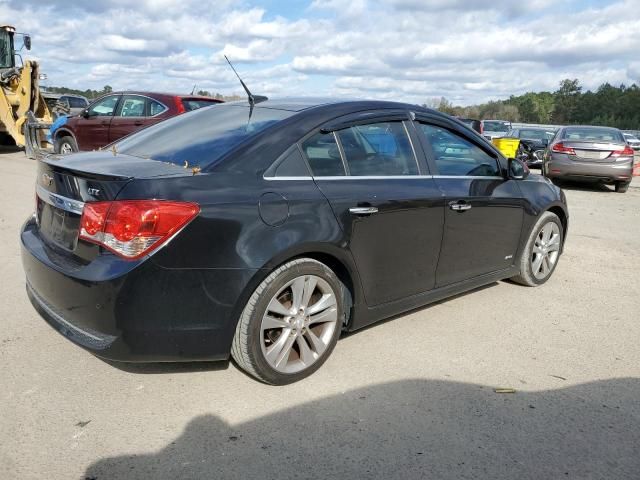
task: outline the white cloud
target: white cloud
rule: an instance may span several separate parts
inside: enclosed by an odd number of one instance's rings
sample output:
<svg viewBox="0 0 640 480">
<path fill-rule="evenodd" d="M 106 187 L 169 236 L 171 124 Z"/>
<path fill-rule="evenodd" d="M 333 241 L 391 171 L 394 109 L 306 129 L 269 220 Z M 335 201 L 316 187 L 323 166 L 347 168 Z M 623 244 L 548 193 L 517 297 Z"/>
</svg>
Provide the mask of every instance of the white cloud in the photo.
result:
<svg viewBox="0 0 640 480">
<path fill-rule="evenodd" d="M 100 89 L 105 83 L 117 88 L 190 90 L 195 82 L 204 89 L 228 93 L 241 93 L 237 80 L 222 58 L 226 53 L 256 93 L 321 95 L 328 94 L 395 99 L 416 102 L 443 95 L 456 102 L 466 104 L 533 90 L 554 90 L 562 78 L 579 78 L 587 88 L 594 88 L 603 82 L 632 84 L 639 81 L 640 10 L 634 0 L 621 0 L 599 6 L 579 0 L 514 2 L 509 0 L 310 0 L 301 10 L 283 2 L 261 5 L 255 0 L 223 0 L 209 6 L 198 0 L 142 0 L 134 4 L 128 0 L 94 0 L 90 2 L 70 2 L 66 0 L 0 0 L 0 18 L 15 19 L 17 30 L 32 33 L 34 49 L 24 57 L 40 59 L 50 84 Z"/>
</svg>

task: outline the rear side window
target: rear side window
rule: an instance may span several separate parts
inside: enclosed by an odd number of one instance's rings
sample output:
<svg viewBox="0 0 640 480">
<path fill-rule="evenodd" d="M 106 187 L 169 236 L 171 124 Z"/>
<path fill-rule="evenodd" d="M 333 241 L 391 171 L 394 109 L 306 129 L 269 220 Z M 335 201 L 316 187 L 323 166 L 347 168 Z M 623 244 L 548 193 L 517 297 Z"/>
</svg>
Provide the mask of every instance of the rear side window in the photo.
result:
<svg viewBox="0 0 640 480">
<path fill-rule="evenodd" d="M 249 117 L 250 108 L 242 105 L 223 104 L 211 109 L 201 109 L 174 117 L 142 130 L 122 140 L 116 144 L 118 152 L 138 157 L 173 163 L 190 167 L 208 167 L 237 146 L 266 129 L 291 116 L 294 112 L 261 107 L 254 108 L 251 117 Z"/>
<path fill-rule="evenodd" d="M 350 176 L 387 176 L 418 175 L 417 162 L 414 155 L 407 132 L 402 122 L 383 122 L 354 126 L 337 132 L 346 160 Z"/>
<path fill-rule="evenodd" d="M 420 123 L 420 127 L 431 147 L 439 175 L 454 176 L 500 176 L 500 171 L 497 160 L 482 149 L 461 136 L 441 127 Z"/>
<path fill-rule="evenodd" d="M 119 111 L 116 116 L 125 117 L 141 117 L 145 116 L 145 110 L 146 98 L 139 96 L 133 96 L 125 95 L 119 107 Z"/>
<path fill-rule="evenodd" d="M 162 104 L 157 101 L 150 99 L 147 101 L 149 102 L 149 106 L 150 116 L 154 116 L 164 112 L 164 111 L 168 109 Z"/>
<path fill-rule="evenodd" d="M 338 146 L 333 133 L 325 133 L 319 132 L 302 143 L 302 149 L 306 156 L 314 176 L 344 176 L 345 172 Z"/>
</svg>

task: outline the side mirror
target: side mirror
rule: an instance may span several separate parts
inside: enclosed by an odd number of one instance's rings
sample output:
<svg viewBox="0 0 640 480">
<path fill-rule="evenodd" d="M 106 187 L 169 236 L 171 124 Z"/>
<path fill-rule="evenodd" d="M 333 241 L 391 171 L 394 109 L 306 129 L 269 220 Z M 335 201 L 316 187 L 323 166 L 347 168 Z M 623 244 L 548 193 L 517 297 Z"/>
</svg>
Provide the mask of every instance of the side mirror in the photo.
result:
<svg viewBox="0 0 640 480">
<path fill-rule="evenodd" d="M 86 108 L 82 111 L 81 116 L 85 118 L 89 118 L 90 114 L 89 115 L 89 110 L 90 109 Z"/>
<path fill-rule="evenodd" d="M 31 50 L 31 37 L 28 35 L 24 35 L 23 40 L 24 47 L 28 50 Z"/>
<path fill-rule="evenodd" d="M 528 167 L 525 163 L 518 159 L 512 158 L 508 158 L 508 178 L 516 180 L 522 180 L 526 179 L 529 175 L 530 171 Z"/>
</svg>

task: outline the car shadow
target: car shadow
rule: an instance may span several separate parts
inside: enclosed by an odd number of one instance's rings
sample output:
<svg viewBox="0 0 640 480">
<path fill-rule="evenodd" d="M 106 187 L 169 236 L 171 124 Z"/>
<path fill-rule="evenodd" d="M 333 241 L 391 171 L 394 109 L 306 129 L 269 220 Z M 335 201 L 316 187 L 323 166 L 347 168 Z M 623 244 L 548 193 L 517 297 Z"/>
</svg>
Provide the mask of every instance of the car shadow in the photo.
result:
<svg viewBox="0 0 640 480">
<path fill-rule="evenodd" d="M 212 414 L 194 417 L 175 438 L 159 451 L 140 453 L 137 448 L 118 456 L 99 459 L 88 466 L 83 478 L 96 480 L 139 479 L 327 479 L 377 478 L 386 479 L 556 479 L 560 478 L 637 479 L 640 471 L 640 380 L 633 378 L 620 378 L 537 392 L 496 393 L 493 386 L 430 380 L 409 380 L 369 386 L 299 405 L 286 404 L 287 387 L 282 387 L 283 406 L 278 412 L 243 423 L 232 425 Z M 141 429 L 137 434 L 139 445 L 148 433 Z"/>
</svg>

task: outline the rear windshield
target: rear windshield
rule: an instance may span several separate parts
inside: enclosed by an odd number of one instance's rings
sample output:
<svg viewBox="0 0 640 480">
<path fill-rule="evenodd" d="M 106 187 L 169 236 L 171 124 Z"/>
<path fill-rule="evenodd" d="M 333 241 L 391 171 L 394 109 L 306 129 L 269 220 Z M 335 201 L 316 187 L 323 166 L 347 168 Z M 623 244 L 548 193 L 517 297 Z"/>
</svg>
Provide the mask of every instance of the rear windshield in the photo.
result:
<svg viewBox="0 0 640 480">
<path fill-rule="evenodd" d="M 483 121 L 483 127 L 484 131 L 501 132 L 508 132 L 510 129 L 510 125 L 508 122 L 496 121 Z"/>
<path fill-rule="evenodd" d="M 260 132 L 295 113 L 289 111 L 255 107 L 249 120 L 250 108 L 240 105 L 222 104 L 213 108 L 201 109 L 174 117 L 147 128 L 124 139 L 115 145 L 119 153 L 192 167 L 208 167 L 235 147 Z"/>
<path fill-rule="evenodd" d="M 519 138 L 528 139 L 546 139 L 550 140 L 556 134 L 553 132 L 537 129 L 521 129 L 520 132 Z"/>
<path fill-rule="evenodd" d="M 609 129 L 587 128 L 567 128 L 564 132 L 563 139 L 567 140 L 586 141 L 611 142 L 620 142 L 624 143 L 624 139 L 619 131 Z"/>
<path fill-rule="evenodd" d="M 212 100 L 198 99 L 193 99 L 183 98 L 182 103 L 186 111 L 190 111 L 198 109 L 204 107 L 206 107 L 220 103 Z"/>
</svg>

